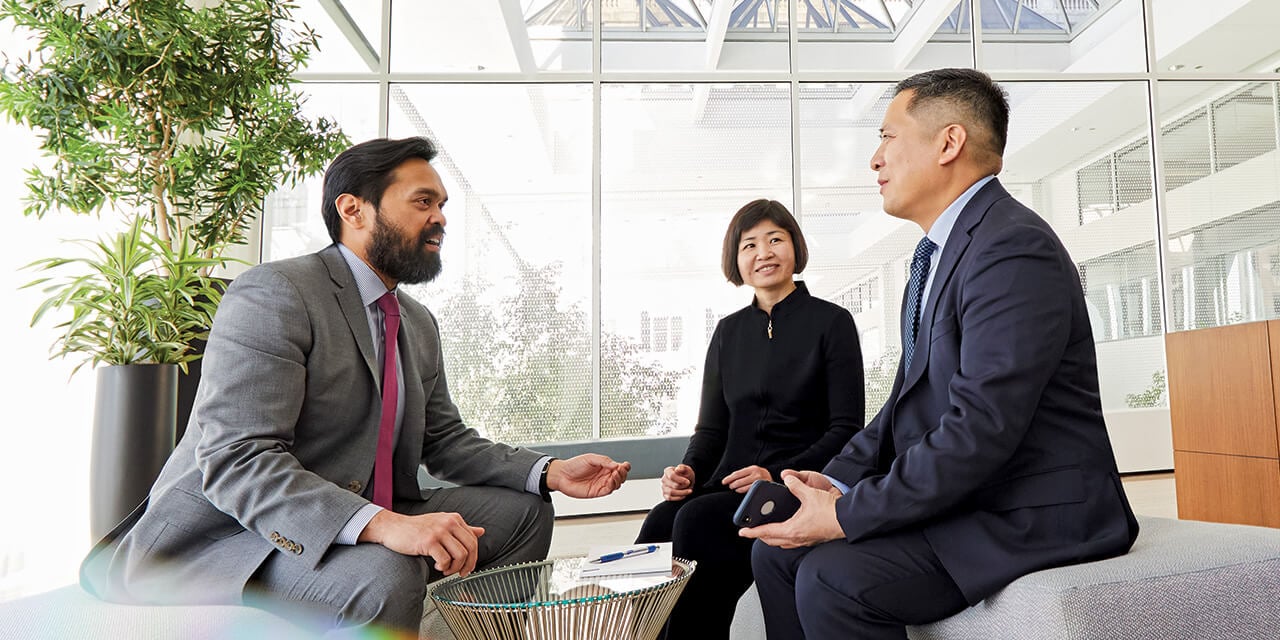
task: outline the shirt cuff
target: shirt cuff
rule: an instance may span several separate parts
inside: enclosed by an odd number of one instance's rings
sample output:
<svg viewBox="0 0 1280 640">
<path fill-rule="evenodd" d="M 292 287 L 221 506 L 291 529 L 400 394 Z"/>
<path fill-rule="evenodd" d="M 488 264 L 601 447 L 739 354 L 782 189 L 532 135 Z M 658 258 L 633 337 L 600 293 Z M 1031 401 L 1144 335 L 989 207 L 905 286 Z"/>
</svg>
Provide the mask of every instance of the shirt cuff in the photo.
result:
<svg viewBox="0 0 1280 640">
<path fill-rule="evenodd" d="M 847 494 L 850 488 L 849 486 L 842 482 L 829 475 L 823 474 L 836 488 L 840 490 L 841 494 Z"/>
<path fill-rule="evenodd" d="M 536 495 L 541 495 L 540 486 L 541 475 L 544 467 L 549 463 L 552 457 L 547 455 L 536 461 L 532 467 L 526 480 L 526 484 L 525 488 L 526 492 Z"/>
<path fill-rule="evenodd" d="M 362 507 L 351 517 L 335 539 L 335 544 L 348 545 L 353 545 L 357 544 L 359 536 L 375 515 L 382 511 L 383 507 L 370 503 Z"/>
</svg>

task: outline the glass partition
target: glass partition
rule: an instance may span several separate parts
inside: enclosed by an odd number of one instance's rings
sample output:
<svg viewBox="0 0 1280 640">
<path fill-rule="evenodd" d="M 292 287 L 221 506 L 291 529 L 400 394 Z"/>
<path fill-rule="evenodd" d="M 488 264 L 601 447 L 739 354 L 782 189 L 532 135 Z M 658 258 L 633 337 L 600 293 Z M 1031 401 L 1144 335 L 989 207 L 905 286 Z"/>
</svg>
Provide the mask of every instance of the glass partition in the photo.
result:
<svg viewBox="0 0 1280 640">
<path fill-rule="evenodd" d="M 1173 139 L 1162 151 L 1174 180 L 1166 179 L 1165 206 L 1171 326 L 1174 331 L 1280 318 L 1280 157 L 1277 153 L 1278 114 L 1276 82 L 1246 83 L 1164 82 L 1160 83 L 1162 141 Z M 1195 127 L 1194 144 L 1189 144 L 1189 129 Z"/>
</svg>

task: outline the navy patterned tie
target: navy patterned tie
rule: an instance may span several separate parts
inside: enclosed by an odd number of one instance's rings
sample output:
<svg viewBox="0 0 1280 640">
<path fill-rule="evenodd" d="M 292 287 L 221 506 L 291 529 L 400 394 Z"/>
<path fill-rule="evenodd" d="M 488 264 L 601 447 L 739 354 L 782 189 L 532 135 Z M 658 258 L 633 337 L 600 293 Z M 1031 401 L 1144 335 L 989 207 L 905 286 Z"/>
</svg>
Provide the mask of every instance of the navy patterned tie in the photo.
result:
<svg viewBox="0 0 1280 640">
<path fill-rule="evenodd" d="M 910 267 L 909 278 L 904 306 L 902 334 L 904 361 L 904 371 L 909 370 L 917 336 L 925 285 L 930 269 L 930 259 L 937 246 L 926 235 L 917 246 Z"/>
</svg>

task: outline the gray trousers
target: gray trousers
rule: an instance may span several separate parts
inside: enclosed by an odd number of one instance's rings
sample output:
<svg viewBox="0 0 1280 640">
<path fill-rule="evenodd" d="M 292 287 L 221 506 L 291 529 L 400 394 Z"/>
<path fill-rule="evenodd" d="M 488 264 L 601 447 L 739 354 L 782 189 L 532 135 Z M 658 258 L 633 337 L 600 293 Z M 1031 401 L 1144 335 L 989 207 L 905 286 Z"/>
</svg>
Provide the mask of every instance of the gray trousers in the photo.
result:
<svg viewBox="0 0 1280 640">
<path fill-rule="evenodd" d="M 340 635 L 360 636 L 368 626 L 418 633 L 428 583 L 442 578 L 429 558 L 403 555 L 376 544 L 364 543 L 352 546 L 333 545 L 315 571 L 277 551 L 271 554 L 254 576 L 246 590 L 245 603 L 276 612 L 318 632 L 338 631 Z M 396 511 L 407 514 L 458 512 L 468 524 L 486 529 L 479 541 L 477 570 L 503 565 L 545 559 L 550 546 L 553 521 L 553 507 L 536 495 L 495 487 L 456 487 L 433 490 L 425 501 L 408 506 L 396 505 Z"/>
</svg>

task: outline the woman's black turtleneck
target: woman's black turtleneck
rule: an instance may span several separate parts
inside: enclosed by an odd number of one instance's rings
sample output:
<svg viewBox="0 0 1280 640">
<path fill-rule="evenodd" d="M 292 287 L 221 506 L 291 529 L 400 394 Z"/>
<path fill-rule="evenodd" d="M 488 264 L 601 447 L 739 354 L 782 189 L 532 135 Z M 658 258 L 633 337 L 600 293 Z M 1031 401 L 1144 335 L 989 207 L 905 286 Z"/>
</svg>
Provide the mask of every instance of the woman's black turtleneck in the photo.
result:
<svg viewBox="0 0 1280 640">
<path fill-rule="evenodd" d="M 864 395 L 862 359 L 856 327 L 848 310 L 810 295 L 804 282 L 796 282 L 797 289 L 773 306 L 771 313 L 764 313 L 755 303 L 722 319 L 717 326 L 707 352 L 699 419 L 683 461 L 694 469 L 696 484 L 714 488 L 727 474 L 752 464 L 768 469 L 776 481 L 782 469 L 820 470 L 860 428 L 864 420 Z"/>
</svg>

